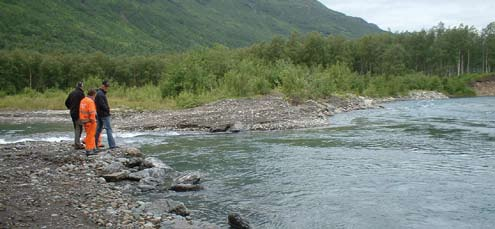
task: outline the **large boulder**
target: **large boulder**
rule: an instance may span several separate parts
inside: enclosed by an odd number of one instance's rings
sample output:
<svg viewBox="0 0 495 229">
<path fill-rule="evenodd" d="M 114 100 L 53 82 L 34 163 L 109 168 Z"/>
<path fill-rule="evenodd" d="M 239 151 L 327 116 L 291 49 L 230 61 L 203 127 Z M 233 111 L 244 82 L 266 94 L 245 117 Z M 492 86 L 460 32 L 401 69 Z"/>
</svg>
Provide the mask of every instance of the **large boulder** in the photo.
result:
<svg viewBox="0 0 495 229">
<path fill-rule="evenodd" d="M 162 168 L 149 168 L 136 172 L 128 174 L 128 179 L 132 180 L 139 181 L 138 188 L 144 191 L 159 189 L 166 190 L 170 189 L 172 187 L 173 179 L 173 173 L 168 172 Z"/>
</svg>

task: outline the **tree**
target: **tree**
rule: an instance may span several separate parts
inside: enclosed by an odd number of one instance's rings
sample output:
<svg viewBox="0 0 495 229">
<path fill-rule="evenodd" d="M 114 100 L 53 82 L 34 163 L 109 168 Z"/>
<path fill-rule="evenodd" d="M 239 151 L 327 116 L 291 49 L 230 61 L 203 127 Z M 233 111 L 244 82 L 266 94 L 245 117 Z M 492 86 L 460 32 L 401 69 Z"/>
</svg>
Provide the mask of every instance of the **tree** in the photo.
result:
<svg viewBox="0 0 495 229">
<path fill-rule="evenodd" d="M 491 72 L 493 68 L 494 70 L 495 60 L 495 22 L 491 22 L 491 23 L 487 25 L 488 26 L 484 28 L 482 32 L 482 40 L 483 44 L 482 46 L 483 48 L 482 63 L 483 72 Z"/>
</svg>

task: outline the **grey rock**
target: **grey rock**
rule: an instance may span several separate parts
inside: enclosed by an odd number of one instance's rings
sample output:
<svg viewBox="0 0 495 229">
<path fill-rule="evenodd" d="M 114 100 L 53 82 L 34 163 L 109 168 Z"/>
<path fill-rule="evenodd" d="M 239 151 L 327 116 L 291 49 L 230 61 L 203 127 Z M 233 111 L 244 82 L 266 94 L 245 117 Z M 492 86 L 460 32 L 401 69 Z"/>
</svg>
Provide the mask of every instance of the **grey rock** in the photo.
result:
<svg viewBox="0 0 495 229">
<path fill-rule="evenodd" d="M 115 161 L 119 162 L 125 165 L 126 164 L 128 163 L 129 159 L 128 158 L 124 158 L 120 157 L 121 158 L 116 158 Z"/>
<path fill-rule="evenodd" d="M 174 180 L 175 184 L 199 184 L 201 179 L 201 177 L 199 173 L 195 172 L 194 173 L 186 174 L 178 177 Z"/>
<path fill-rule="evenodd" d="M 128 179 L 129 173 L 130 172 L 125 170 L 123 171 L 122 171 L 114 173 L 102 175 L 103 178 L 108 182 L 115 182 L 124 180 Z"/>
<path fill-rule="evenodd" d="M 148 168 L 137 172 L 129 174 L 129 179 L 138 181 L 142 179 L 150 177 L 155 178 L 162 178 L 164 179 L 169 176 L 166 169 L 161 168 Z"/>
<path fill-rule="evenodd" d="M 152 213 L 155 217 L 159 217 L 164 213 L 171 213 L 183 216 L 186 216 L 190 214 L 190 212 L 183 203 L 176 201 L 165 199 L 157 199 L 159 200 L 154 200 L 150 205 L 146 207 L 144 211 Z"/>
<path fill-rule="evenodd" d="M 163 182 L 163 181 L 157 178 L 151 177 L 144 177 L 146 178 L 142 178 L 139 182 L 140 185 L 147 185 L 156 186 L 161 183 Z"/>
<path fill-rule="evenodd" d="M 237 121 L 229 128 L 230 132 L 235 133 L 243 131 L 247 130 L 246 129 L 242 122 L 238 121 Z"/>
<path fill-rule="evenodd" d="M 131 168 L 138 167 L 142 165 L 143 161 L 143 159 L 139 157 L 134 157 L 129 159 L 128 159 L 126 164 L 125 165 L 126 167 Z"/>
<path fill-rule="evenodd" d="M 187 216 L 190 215 L 190 211 L 188 210 L 184 204 L 179 202 L 175 206 L 171 206 L 171 210 L 168 212 L 175 214 L 183 216 Z"/>
<path fill-rule="evenodd" d="M 141 151 L 139 149 L 135 148 L 126 148 L 122 151 L 124 151 L 124 155 L 128 157 L 143 157 L 143 155 Z"/>
<path fill-rule="evenodd" d="M 232 229 L 249 229 L 251 228 L 248 221 L 242 218 L 240 214 L 236 213 L 229 213 L 228 218 L 228 223 Z"/>
<path fill-rule="evenodd" d="M 126 167 L 122 163 L 117 161 L 113 161 L 113 162 L 103 167 L 98 168 L 97 171 L 98 174 L 101 175 L 116 173 L 126 169 Z"/>
<path fill-rule="evenodd" d="M 216 124 L 218 125 L 209 128 L 209 132 L 214 133 L 225 132 L 229 130 L 232 125 L 233 124 Z"/>
<path fill-rule="evenodd" d="M 97 178 L 98 183 L 106 183 L 106 179 L 102 177 L 98 177 L 100 178 Z"/>
<path fill-rule="evenodd" d="M 147 157 L 149 158 L 145 158 L 145 159 L 143 162 L 143 166 L 147 168 L 159 168 L 164 169 L 168 171 L 173 171 L 173 169 L 169 166 L 167 165 L 159 159 L 154 157 Z"/>
<path fill-rule="evenodd" d="M 145 191 L 147 191 L 156 190 L 156 186 L 150 185 L 140 184 L 137 186 L 140 190 Z"/>
</svg>

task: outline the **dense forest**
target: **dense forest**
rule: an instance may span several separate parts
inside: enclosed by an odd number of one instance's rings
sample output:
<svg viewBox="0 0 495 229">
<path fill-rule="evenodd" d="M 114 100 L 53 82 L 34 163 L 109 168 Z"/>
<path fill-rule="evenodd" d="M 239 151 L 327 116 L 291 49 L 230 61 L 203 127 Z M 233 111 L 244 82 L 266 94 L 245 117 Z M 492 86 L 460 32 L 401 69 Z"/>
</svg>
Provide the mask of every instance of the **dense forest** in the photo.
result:
<svg viewBox="0 0 495 229">
<path fill-rule="evenodd" d="M 490 73 L 495 67 L 495 23 L 491 23 L 481 31 L 462 25 L 446 29 L 442 24 L 426 31 L 368 35 L 358 39 L 349 39 L 338 36 L 325 36 L 319 33 L 300 34 L 294 33 L 287 38 L 275 37 L 269 42 L 259 43 L 246 48 L 232 49 L 219 45 L 209 48 L 201 48 L 179 54 L 139 56 L 111 56 L 99 52 L 90 54 L 48 53 L 20 50 L 0 50 L 0 95 L 4 96 L 19 93 L 36 93 L 57 90 L 66 91 L 78 81 L 83 80 L 90 86 L 97 86 L 101 79 L 110 79 L 114 84 L 114 95 L 136 100 L 146 100 L 161 101 L 165 99 L 174 99 L 179 107 L 190 107 L 219 98 L 261 95 L 278 91 L 295 101 L 308 98 L 322 98 L 330 95 L 351 93 L 372 96 L 394 96 L 414 89 L 437 90 L 456 96 L 469 95 L 473 93 L 467 85 L 475 76 L 468 73 Z"/>
<path fill-rule="evenodd" d="M 235 1 L 213 0 L 121 0 L 117 1 L 113 0 L 0 0 L 0 49 L 12 49 L 19 48 L 44 52 L 57 50 L 78 53 L 84 53 L 100 51 L 109 54 L 146 54 L 181 51 L 216 44 L 222 44 L 228 47 L 245 47 L 257 42 L 270 40 L 275 35 L 287 36 L 293 31 L 304 33 L 318 31 L 324 34 L 332 34 L 355 38 L 371 33 L 384 32 L 375 25 L 368 23 L 359 18 L 351 17 L 327 8 L 317 0 L 251 0 Z"/>
</svg>

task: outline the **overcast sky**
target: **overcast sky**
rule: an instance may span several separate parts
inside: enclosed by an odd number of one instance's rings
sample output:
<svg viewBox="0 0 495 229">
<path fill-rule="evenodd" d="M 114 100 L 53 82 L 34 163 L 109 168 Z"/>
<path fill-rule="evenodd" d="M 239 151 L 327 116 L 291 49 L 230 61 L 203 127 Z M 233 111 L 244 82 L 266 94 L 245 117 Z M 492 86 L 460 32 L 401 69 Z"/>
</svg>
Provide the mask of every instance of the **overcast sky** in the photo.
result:
<svg viewBox="0 0 495 229">
<path fill-rule="evenodd" d="M 453 26 L 457 26 L 461 23 L 474 26 L 479 30 L 486 27 L 490 22 L 495 21 L 495 0 L 318 0 L 329 8 L 340 12 L 350 16 L 360 17 L 368 22 L 376 24 L 383 30 L 389 29 L 393 32 L 402 31 L 417 31 L 424 28 L 428 29 L 438 24 L 440 21 L 444 23 L 446 27 Z"/>
</svg>

